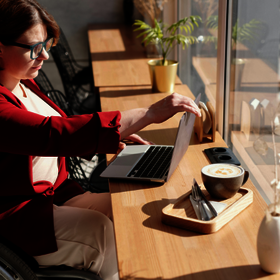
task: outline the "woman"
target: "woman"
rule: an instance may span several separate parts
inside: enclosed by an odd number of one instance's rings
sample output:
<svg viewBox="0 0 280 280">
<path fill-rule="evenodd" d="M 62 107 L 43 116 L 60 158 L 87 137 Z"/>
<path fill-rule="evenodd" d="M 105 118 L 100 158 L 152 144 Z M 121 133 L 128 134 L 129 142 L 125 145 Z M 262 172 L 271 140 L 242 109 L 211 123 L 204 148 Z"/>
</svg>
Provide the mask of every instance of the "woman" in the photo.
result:
<svg viewBox="0 0 280 280">
<path fill-rule="evenodd" d="M 147 108 L 141 108 L 120 112 L 107 112 L 67 117 L 55 104 L 42 94 L 34 80 L 43 64 L 49 57 L 47 52 L 59 38 L 59 28 L 53 18 L 34 0 L 0 0 L 0 125 L 1 129 L 0 148 L 0 175 L 1 179 L 0 196 L 0 234 L 35 258 L 41 266 L 47 266 L 63 264 L 99 273 L 103 279 L 118 279 L 112 220 L 109 194 L 95 194 L 83 191 L 77 183 L 68 178 L 64 156 L 78 156 L 89 159 L 96 153 L 116 153 L 121 144 L 120 140 L 129 137 L 142 143 L 146 143 L 142 138 L 131 135 L 151 123 L 161 123 L 178 112 L 188 111 L 200 116 L 198 108 L 192 100 L 175 93 Z"/>
</svg>

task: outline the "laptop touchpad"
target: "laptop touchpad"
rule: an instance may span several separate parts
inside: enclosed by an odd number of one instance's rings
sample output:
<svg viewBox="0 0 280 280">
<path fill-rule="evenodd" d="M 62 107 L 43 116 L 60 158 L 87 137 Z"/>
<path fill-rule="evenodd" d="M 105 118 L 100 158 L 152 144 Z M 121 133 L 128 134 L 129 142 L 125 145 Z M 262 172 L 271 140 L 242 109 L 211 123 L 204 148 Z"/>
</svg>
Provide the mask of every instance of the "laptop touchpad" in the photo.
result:
<svg viewBox="0 0 280 280">
<path fill-rule="evenodd" d="M 130 166 L 134 164 L 142 155 L 144 153 L 139 153 L 137 154 L 121 154 L 123 155 L 116 158 L 118 159 L 114 161 L 113 160 L 112 165 L 119 165 Z"/>
</svg>

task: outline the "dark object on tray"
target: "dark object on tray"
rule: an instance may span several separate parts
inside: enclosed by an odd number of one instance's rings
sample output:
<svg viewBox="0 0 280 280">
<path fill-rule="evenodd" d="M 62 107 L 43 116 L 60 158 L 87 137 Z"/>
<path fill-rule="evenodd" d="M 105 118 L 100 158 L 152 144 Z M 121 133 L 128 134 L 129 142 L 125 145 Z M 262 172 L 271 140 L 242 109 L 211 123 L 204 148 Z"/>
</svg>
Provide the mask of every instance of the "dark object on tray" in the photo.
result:
<svg viewBox="0 0 280 280">
<path fill-rule="evenodd" d="M 207 156 L 209 159 L 211 163 L 228 163 L 238 165 L 238 166 L 242 164 L 239 161 L 230 149 L 225 147 L 216 147 L 214 148 L 205 149 L 204 152 Z"/>
</svg>

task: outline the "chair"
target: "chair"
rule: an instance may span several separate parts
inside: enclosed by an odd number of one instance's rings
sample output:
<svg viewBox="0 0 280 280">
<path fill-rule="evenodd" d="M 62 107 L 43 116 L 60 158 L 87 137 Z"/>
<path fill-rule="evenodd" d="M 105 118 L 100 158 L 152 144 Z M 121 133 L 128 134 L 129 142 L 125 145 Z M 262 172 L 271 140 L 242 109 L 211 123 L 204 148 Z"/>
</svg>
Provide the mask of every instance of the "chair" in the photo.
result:
<svg viewBox="0 0 280 280">
<path fill-rule="evenodd" d="M 35 79 L 36 82 L 42 92 L 46 95 L 61 109 L 69 116 L 74 114 L 74 113 L 71 107 L 64 94 L 58 90 L 55 90 L 44 72 L 40 69 L 38 73 L 38 75 Z"/>
<path fill-rule="evenodd" d="M 36 78 L 34 79 L 37 84 L 42 92 L 45 94 L 49 91 L 54 90 L 54 89 L 51 83 L 45 73 L 40 69 Z"/>
<path fill-rule="evenodd" d="M 89 84 L 90 86 L 90 90 L 92 91 L 94 87 L 93 75 L 92 70 L 90 66 L 82 66 L 78 64 L 74 57 L 68 42 L 64 33 L 60 27 L 60 34 L 59 43 L 63 46 L 65 50 L 68 54 L 76 73 L 73 78 L 72 81 L 76 86 L 83 86 Z"/>
<path fill-rule="evenodd" d="M 69 174 L 70 178 L 74 180 L 80 184 L 85 191 L 89 191 L 95 193 L 100 193 L 109 192 L 109 188 L 108 179 L 99 177 L 100 173 L 103 171 L 106 166 L 106 162 L 104 158 L 100 160 L 103 155 L 95 155 L 91 161 L 87 161 L 81 158 L 77 157 L 66 157 L 67 164 L 69 168 Z"/>
<path fill-rule="evenodd" d="M 99 96 L 97 92 L 92 92 L 83 88 L 81 83 L 76 82 L 76 73 L 75 67 L 69 55 L 69 53 L 59 41 L 56 46 L 52 47 L 50 51 L 55 62 L 62 81 L 65 93 L 68 100 L 73 110 L 79 114 L 94 113 L 92 112 L 100 111 L 100 105 Z"/>
<path fill-rule="evenodd" d="M 25 260 L 24 262 L 22 258 L 23 254 L 16 254 L 13 249 L 11 244 L 7 245 L 8 242 L 1 240 L 0 245 L 0 279 L 8 280 L 19 279 L 37 280 L 36 274 L 34 272 L 31 268 L 32 267 L 34 268 L 36 262 L 32 257 L 33 261 L 30 258 Z M 29 265 L 27 263 L 28 261 Z"/>
<path fill-rule="evenodd" d="M 61 109 L 65 112 L 67 116 L 75 115 L 74 114 L 74 113 L 66 98 L 64 94 L 58 90 L 49 90 L 51 91 L 47 91 L 46 95 Z"/>
<path fill-rule="evenodd" d="M 33 257 L 29 256 L 14 245 L 9 242 L 3 238 L 0 239 L 0 280 L 36 280 L 50 278 L 58 280 L 58 279 L 95 280 L 102 280 L 99 276 L 91 272 L 78 270 L 74 268 L 62 265 L 62 266 L 53 267 L 45 268 L 39 268 L 39 265 Z"/>
</svg>

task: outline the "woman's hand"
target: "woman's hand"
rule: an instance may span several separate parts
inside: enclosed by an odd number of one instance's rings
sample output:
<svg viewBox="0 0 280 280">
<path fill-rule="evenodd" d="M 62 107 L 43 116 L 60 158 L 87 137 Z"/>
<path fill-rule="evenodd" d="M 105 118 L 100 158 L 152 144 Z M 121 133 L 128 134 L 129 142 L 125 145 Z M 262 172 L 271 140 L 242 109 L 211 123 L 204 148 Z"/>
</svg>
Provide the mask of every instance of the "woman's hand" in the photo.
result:
<svg viewBox="0 0 280 280">
<path fill-rule="evenodd" d="M 201 116 L 200 111 L 198 107 L 192 99 L 181 95 L 177 93 L 174 93 L 169 95 L 165 98 L 153 104 L 147 108 L 141 108 L 133 109 L 121 112 L 121 118 L 120 122 L 121 126 L 119 129 L 122 139 L 132 134 L 137 132 L 148 125 L 152 123 L 160 123 L 165 121 L 177 113 L 186 111 L 193 113 L 197 116 Z"/>
<path fill-rule="evenodd" d="M 144 139 L 138 135 L 136 134 L 132 134 L 128 136 L 124 139 L 122 139 L 128 142 L 136 143 L 144 145 L 151 145 L 155 143 L 152 143 L 152 142 L 145 139 Z"/>
<path fill-rule="evenodd" d="M 137 134 L 133 134 L 128 136 L 124 139 L 122 140 L 125 142 L 120 142 L 119 145 L 119 149 L 124 149 L 126 145 L 127 142 L 129 142 L 133 144 L 136 143 L 144 145 L 150 145 L 154 144 L 153 142 L 149 141 L 148 141 L 144 139 L 138 135 Z"/>
<path fill-rule="evenodd" d="M 191 98 L 175 93 L 173 93 L 167 97 L 153 104 L 148 108 L 147 115 L 151 120 L 151 122 L 156 123 L 160 123 L 165 121 L 171 117 L 176 113 L 185 111 L 193 113 L 197 116 L 200 116 L 200 110 L 193 100 Z"/>
</svg>

